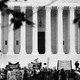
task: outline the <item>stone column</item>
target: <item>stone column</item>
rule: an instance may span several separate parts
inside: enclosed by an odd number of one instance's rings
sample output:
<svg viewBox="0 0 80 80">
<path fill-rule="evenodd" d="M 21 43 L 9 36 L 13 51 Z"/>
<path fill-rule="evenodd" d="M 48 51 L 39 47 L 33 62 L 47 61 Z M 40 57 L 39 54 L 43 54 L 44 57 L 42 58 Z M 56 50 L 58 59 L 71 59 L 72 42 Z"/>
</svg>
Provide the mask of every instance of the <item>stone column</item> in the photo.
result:
<svg viewBox="0 0 80 80">
<path fill-rule="evenodd" d="M 13 55 L 14 53 L 14 32 L 13 28 L 14 24 L 13 24 L 8 28 L 11 28 L 7 30 L 9 30 L 8 33 L 8 55 Z M 11 15 L 13 14 L 9 14 L 9 25 L 12 23 L 10 21 L 13 16 Z"/>
<path fill-rule="evenodd" d="M 74 14 L 75 10 L 74 7 L 70 7 L 70 52 L 71 54 L 75 54 L 76 53 L 75 48 L 75 25 L 74 27 L 75 24 L 73 22 L 74 18 Z"/>
<path fill-rule="evenodd" d="M 45 46 L 46 52 L 45 53 L 49 55 L 51 54 L 51 8 L 50 7 L 46 7 L 46 23 L 45 26 L 46 24 L 45 29 L 46 36 L 45 34 L 46 38 L 45 41 L 46 43 L 45 42 L 46 46 L 45 44 L 46 48 Z"/>
<path fill-rule="evenodd" d="M 37 15 L 38 17 L 37 13 L 37 9 L 38 11 L 37 7 L 33 7 L 33 20 L 34 26 L 33 27 L 33 31 L 32 36 L 33 34 L 32 39 L 33 42 L 32 43 L 32 54 L 38 54 L 38 22 Z"/>
<path fill-rule="evenodd" d="M 58 19 L 58 25 L 57 23 L 58 27 L 58 54 L 64 54 L 63 49 L 63 8 L 64 7 L 60 6 L 58 8 L 58 16 L 57 14 L 58 18 L 57 21 Z"/>
<path fill-rule="evenodd" d="M 26 55 L 26 33 L 25 32 L 26 28 L 25 30 L 26 24 L 27 23 L 23 22 L 21 28 L 21 35 L 20 39 L 21 37 L 20 42 L 21 42 L 20 47 L 20 54 L 24 55 L 25 53 Z M 24 6 L 22 9 L 21 7 L 21 12 L 24 12 L 25 14 L 26 10 Z"/>
</svg>

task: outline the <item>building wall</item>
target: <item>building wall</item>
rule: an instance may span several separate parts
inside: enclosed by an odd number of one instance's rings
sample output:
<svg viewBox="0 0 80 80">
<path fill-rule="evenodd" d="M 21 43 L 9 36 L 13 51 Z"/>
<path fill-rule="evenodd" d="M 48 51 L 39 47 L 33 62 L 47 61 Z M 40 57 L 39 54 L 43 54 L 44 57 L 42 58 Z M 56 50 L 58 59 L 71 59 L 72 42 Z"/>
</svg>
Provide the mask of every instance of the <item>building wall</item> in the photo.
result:
<svg viewBox="0 0 80 80">
<path fill-rule="evenodd" d="M 63 13 L 63 31 L 64 47 L 64 52 L 66 53 L 62 54 L 60 53 L 62 52 L 58 52 L 58 33 L 57 35 L 58 31 L 58 27 L 57 16 L 58 16 L 57 11 L 58 8 L 54 7 L 56 8 L 52 8 L 51 13 L 51 52 L 52 50 L 51 54 L 46 54 L 46 51 L 45 54 L 38 54 L 40 53 L 36 54 L 38 53 L 34 54 L 33 52 L 33 34 L 32 36 L 33 31 L 33 27 L 26 24 L 25 23 L 26 29 L 25 28 L 26 32 L 26 35 L 25 33 L 26 41 L 26 45 L 25 43 L 26 49 L 25 47 L 26 51 L 26 54 L 20 54 L 21 52 L 20 53 L 21 49 L 21 29 L 14 31 L 14 54 L 10 53 L 12 54 L 8 54 L 8 45 L 5 45 L 5 40 L 6 40 L 8 44 L 9 37 L 8 39 L 9 29 L 7 27 L 2 28 L 2 51 L 0 55 L 0 63 L 1 67 L 5 67 L 6 63 L 7 65 L 9 61 L 13 63 L 17 62 L 18 61 L 19 61 L 22 67 L 27 65 L 30 62 L 34 61 L 34 59 L 39 58 L 39 61 L 44 63 L 47 62 L 47 58 L 49 57 L 50 59 L 49 63 L 49 67 L 51 67 L 56 66 L 57 68 L 57 61 L 60 60 L 72 60 L 72 68 L 75 68 L 74 64 L 77 59 L 80 63 L 80 55 L 76 53 L 72 52 L 70 52 L 70 26 L 69 19 L 71 18 L 70 14 L 68 10 L 64 10 Z M 38 27 L 38 29 L 37 33 L 40 32 L 46 32 L 45 29 L 46 25 L 45 27 L 45 22 L 47 18 L 45 17 L 46 13 L 44 9 L 42 13 L 42 20 L 44 24 L 44 27 Z M 6 16 L 2 16 L 2 25 L 4 25 L 4 26 L 8 24 L 9 20 L 8 19 L 8 15 L 4 15 Z M 26 11 L 26 15 L 32 14 L 33 8 L 27 8 Z M 79 39 L 76 39 L 76 46 L 77 46 L 79 41 L 77 40 Z M 27 19 L 32 20 L 33 14 L 32 16 Z M 76 47 L 76 51 L 78 52 L 78 47 Z M 38 20 L 41 18 L 39 17 L 36 19 Z M 77 38 L 78 38 L 77 32 L 76 31 Z M 38 16 L 40 16 L 39 13 Z M 36 41 L 34 42 L 35 44 L 36 42 Z M 16 43 L 17 43 L 19 44 L 17 45 Z M 23 25 L 22 27 L 24 27 Z M 48 34 L 47 36 L 49 36 Z M 17 42 L 15 41 L 19 41 Z M 78 28 L 77 29 L 78 31 Z"/>
</svg>

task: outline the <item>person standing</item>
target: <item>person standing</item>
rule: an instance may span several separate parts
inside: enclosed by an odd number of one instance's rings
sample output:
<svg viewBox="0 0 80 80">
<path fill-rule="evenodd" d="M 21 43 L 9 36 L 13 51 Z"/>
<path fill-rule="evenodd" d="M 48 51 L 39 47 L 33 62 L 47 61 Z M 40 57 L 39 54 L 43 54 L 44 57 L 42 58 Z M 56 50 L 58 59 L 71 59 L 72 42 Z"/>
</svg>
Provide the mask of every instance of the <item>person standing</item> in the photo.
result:
<svg viewBox="0 0 80 80">
<path fill-rule="evenodd" d="M 65 69 L 61 69 L 59 75 L 59 80 L 67 80 L 67 75 L 64 70 Z"/>
<path fill-rule="evenodd" d="M 75 65 L 76 71 L 79 67 L 79 62 L 77 61 L 76 60 Z"/>
</svg>

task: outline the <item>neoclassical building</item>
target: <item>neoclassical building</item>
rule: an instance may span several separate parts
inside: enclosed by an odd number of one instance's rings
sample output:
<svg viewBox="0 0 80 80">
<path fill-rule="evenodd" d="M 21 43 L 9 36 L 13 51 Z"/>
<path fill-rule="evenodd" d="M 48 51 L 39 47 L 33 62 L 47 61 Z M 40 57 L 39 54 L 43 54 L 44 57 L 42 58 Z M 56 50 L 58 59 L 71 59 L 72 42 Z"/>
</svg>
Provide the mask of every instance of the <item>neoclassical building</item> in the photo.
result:
<svg viewBox="0 0 80 80">
<path fill-rule="evenodd" d="M 7 65 L 9 61 L 13 63 L 17 62 L 18 61 L 20 62 L 21 66 L 28 66 L 26 65 L 34 60 L 34 59 L 39 58 L 39 61 L 44 63 L 47 62 L 49 63 L 49 67 L 57 66 L 57 61 L 60 60 L 72 60 L 72 68 L 76 67 L 74 65 L 74 64 L 76 60 L 80 61 L 80 31 L 79 26 L 78 24 L 74 24 L 73 21 L 76 16 L 80 11 L 80 1 L 78 0 L 54 0 L 56 1 L 50 0 L 11 0 L 7 3 L 9 8 L 24 12 L 26 14 L 26 18 L 31 21 L 34 22 L 34 26 L 26 24 L 24 21 L 23 24 L 21 28 L 17 30 L 13 30 L 13 28 L 14 24 L 13 24 L 9 27 L 8 25 L 10 24 L 10 20 L 13 16 L 10 14 L 5 13 L 5 10 L 3 14 L 0 11 L 0 67 L 5 67 L 6 63 Z"/>
</svg>

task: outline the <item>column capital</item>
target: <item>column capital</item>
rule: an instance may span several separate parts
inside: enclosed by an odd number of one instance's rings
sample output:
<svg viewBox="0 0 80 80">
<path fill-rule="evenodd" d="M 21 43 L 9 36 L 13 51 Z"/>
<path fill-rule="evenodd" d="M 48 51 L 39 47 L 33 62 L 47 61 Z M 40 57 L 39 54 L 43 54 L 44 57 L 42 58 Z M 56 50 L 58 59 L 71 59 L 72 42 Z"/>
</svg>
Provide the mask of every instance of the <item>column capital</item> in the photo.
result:
<svg viewBox="0 0 80 80">
<path fill-rule="evenodd" d="M 63 13 L 63 11 L 64 7 L 62 6 L 59 6 L 57 7 L 58 13 L 60 12 Z"/>
<path fill-rule="evenodd" d="M 32 9 L 34 10 L 38 10 L 39 7 L 37 6 L 33 6 Z"/>
<path fill-rule="evenodd" d="M 64 7 L 62 6 L 57 6 L 57 9 L 62 9 L 62 11 Z"/>
<path fill-rule="evenodd" d="M 75 6 L 69 6 L 69 9 L 75 9 L 77 7 Z"/>
<path fill-rule="evenodd" d="M 21 11 L 25 13 L 26 11 L 26 7 L 21 7 Z"/>
<path fill-rule="evenodd" d="M 51 7 L 47 7 L 46 5 L 45 10 L 51 10 L 53 8 Z"/>
<path fill-rule="evenodd" d="M 69 11 L 71 15 L 70 16 L 74 14 L 75 14 L 75 8 L 77 8 L 73 6 L 71 7 L 70 5 L 69 10 Z M 71 17 L 71 19 L 72 19 L 72 18 Z M 74 19 L 74 18 L 73 17 L 73 19 Z"/>
<path fill-rule="evenodd" d="M 37 5 L 36 7 L 35 5 L 33 8 L 32 6 L 33 11 L 33 15 L 35 13 L 37 13 L 38 9 Z"/>
</svg>

